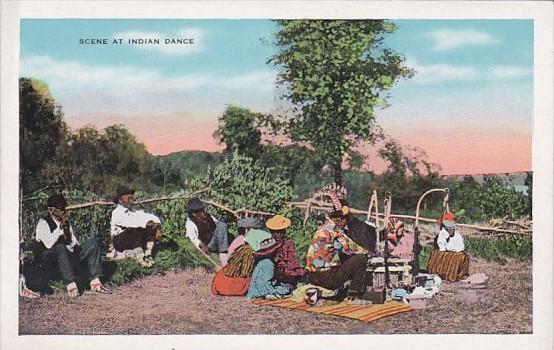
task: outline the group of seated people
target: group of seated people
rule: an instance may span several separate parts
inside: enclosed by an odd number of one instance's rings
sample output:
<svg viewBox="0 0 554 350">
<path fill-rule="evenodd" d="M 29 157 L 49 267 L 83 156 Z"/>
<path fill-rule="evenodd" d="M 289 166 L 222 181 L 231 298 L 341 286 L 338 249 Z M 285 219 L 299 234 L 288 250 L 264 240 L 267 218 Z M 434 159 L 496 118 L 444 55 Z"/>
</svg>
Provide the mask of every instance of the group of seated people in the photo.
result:
<svg viewBox="0 0 554 350">
<path fill-rule="evenodd" d="M 222 268 L 216 273 L 212 283 L 212 293 L 219 295 L 241 295 L 251 299 L 255 298 L 278 299 L 290 296 L 299 283 L 315 285 L 329 290 L 346 289 L 346 302 L 355 305 L 366 305 L 370 303 L 364 296 L 368 283 L 367 265 L 369 256 L 374 255 L 377 237 L 375 227 L 367 224 L 352 215 L 346 201 L 336 199 L 325 223 L 318 228 L 311 240 L 306 255 L 305 267 L 301 266 L 293 241 L 286 235 L 292 220 L 277 214 L 263 223 L 252 217 L 241 218 L 236 223 L 238 234 L 231 243 L 227 224 L 206 212 L 207 204 L 198 198 L 192 198 L 187 205 L 186 235 L 197 248 L 207 254 L 211 252 L 218 253 Z M 100 293 L 112 293 L 100 280 L 102 275 L 101 260 L 103 251 L 95 237 L 81 243 L 74 232 L 66 211 L 67 202 L 61 194 L 50 196 L 47 201 L 48 214 L 37 223 L 35 239 L 42 245 L 42 257 L 47 262 L 57 264 L 70 297 L 79 295 L 74 272 L 78 264 L 86 265 L 90 279 L 90 290 Z M 134 190 L 122 186 L 117 191 L 114 201 L 116 205 L 111 217 L 111 234 L 113 247 L 116 252 L 139 251 L 134 257 L 144 266 L 149 267 L 155 264 L 153 256 L 156 244 L 162 237 L 161 221 L 157 216 L 134 208 Z M 447 212 L 440 220 L 441 230 L 429 262 L 429 272 L 436 273 L 449 280 L 458 280 L 467 275 L 469 263 L 460 234 L 454 230 L 456 217 Z M 405 230 L 403 222 L 392 219 L 389 224 L 387 232 L 388 252 L 390 256 L 412 260 L 414 256 L 413 248 L 414 242 L 413 234 Z M 27 297 L 38 297 L 33 292 L 27 289 Z"/>
</svg>

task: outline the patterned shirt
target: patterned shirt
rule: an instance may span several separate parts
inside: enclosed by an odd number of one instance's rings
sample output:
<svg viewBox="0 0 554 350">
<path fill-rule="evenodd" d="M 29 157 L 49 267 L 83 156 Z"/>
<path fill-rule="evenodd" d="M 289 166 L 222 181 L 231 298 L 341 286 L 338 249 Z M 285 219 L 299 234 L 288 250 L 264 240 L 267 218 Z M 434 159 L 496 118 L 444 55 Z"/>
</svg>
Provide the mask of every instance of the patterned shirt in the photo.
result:
<svg viewBox="0 0 554 350">
<path fill-rule="evenodd" d="M 304 268 L 300 265 L 293 242 L 289 239 L 285 239 L 281 248 L 277 250 L 274 260 L 276 267 L 276 269 L 290 276 L 302 276 L 304 272 Z"/>
<path fill-rule="evenodd" d="M 311 272 L 324 271 L 341 264 L 340 260 L 339 251 L 346 255 L 361 254 L 368 254 L 367 250 L 357 244 L 344 233 L 342 229 L 338 227 L 331 221 L 320 227 L 313 237 L 306 256 L 307 261 L 306 270 Z"/>
</svg>

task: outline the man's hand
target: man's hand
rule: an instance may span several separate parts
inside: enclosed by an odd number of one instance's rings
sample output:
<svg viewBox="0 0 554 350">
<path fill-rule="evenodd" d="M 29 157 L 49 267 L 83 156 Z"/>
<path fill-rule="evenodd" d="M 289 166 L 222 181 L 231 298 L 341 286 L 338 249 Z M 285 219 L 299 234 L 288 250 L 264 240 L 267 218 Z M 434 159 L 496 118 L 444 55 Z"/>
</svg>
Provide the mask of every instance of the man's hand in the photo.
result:
<svg viewBox="0 0 554 350">
<path fill-rule="evenodd" d="M 202 242 L 200 242 L 199 246 L 203 253 L 208 254 L 209 254 L 209 250 L 207 246 Z"/>
</svg>

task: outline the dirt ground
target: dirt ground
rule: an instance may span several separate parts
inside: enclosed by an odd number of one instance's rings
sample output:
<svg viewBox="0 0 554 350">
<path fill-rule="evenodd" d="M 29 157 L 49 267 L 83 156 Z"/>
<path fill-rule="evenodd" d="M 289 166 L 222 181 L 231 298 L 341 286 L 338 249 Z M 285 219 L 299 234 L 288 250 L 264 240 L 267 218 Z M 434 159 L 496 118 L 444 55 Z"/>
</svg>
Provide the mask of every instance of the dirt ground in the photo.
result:
<svg viewBox="0 0 554 350">
<path fill-rule="evenodd" d="M 69 299 L 65 294 L 60 293 L 34 300 L 20 299 L 19 310 L 19 334 L 256 334 L 388 334 L 423 333 L 532 333 L 532 267 L 530 262 L 507 261 L 504 265 L 471 259 L 470 273 L 484 272 L 490 277 L 489 288 L 481 292 L 477 301 L 460 300 L 457 283 L 444 283 L 440 294 L 433 298 L 426 309 L 396 315 L 368 323 L 350 319 L 267 306 L 257 306 L 242 297 L 224 297 L 211 295 L 210 287 L 213 274 L 202 269 L 172 271 L 147 277 L 116 288 L 113 295 L 86 294 L 75 299 Z"/>
</svg>

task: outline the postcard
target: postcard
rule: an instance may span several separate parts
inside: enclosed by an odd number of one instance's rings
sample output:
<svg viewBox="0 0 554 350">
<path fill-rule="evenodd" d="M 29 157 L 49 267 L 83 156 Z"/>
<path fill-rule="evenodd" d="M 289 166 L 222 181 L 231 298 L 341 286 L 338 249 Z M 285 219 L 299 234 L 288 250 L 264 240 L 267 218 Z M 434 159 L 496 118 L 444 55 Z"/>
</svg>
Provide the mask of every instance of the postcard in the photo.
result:
<svg viewBox="0 0 554 350">
<path fill-rule="evenodd" d="M 307 348 L 338 347 L 492 349 L 520 348 L 547 349 L 552 345 L 552 173 L 553 165 L 552 2 L 434 2 L 320 1 L 48 2 L 16 1 L 2 3 L 1 207 L 2 227 L 2 349 L 115 347 L 123 349 Z"/>
</svg>

